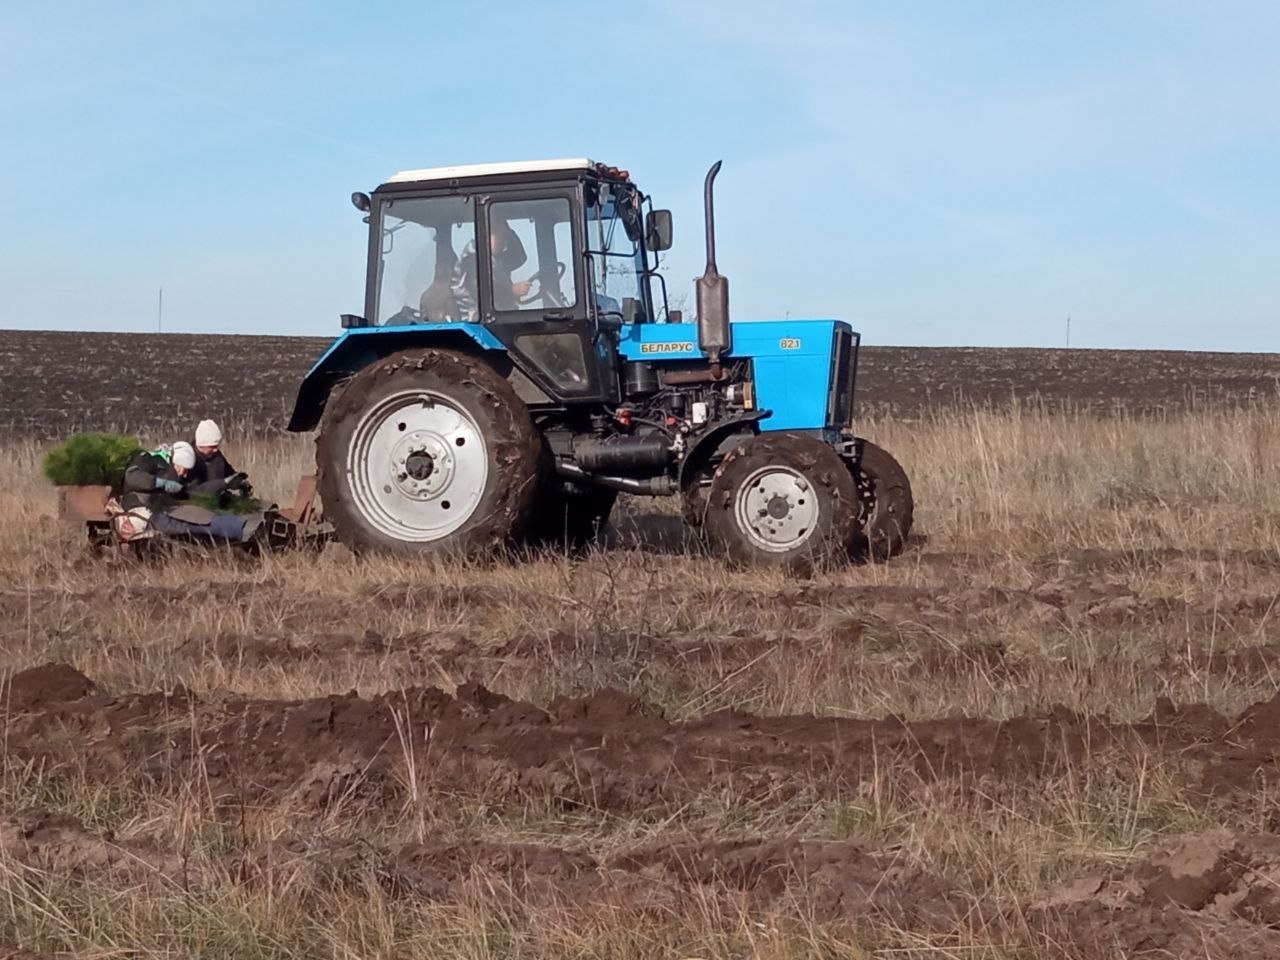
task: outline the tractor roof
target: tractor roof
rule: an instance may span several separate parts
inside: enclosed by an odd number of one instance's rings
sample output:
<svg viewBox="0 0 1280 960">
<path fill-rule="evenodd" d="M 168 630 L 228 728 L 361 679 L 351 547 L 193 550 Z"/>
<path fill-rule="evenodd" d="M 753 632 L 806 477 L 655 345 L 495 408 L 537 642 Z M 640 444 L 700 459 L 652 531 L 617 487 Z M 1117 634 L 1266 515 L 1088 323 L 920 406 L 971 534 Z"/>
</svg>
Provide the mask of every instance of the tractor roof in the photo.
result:
<svg viewBox="0 0 1280 960">
<path fill-rule="evenodd" d="M 402 184 L 446 180 L 458 180 L 485 177 L 556 172 L 573 172 L 595 169 L 596 164 L 588 158 L 571 158 L 550 160 L 459 165 L 420 169 L 398 172 L 387 180 L 386 184 Z"/>
</svg>

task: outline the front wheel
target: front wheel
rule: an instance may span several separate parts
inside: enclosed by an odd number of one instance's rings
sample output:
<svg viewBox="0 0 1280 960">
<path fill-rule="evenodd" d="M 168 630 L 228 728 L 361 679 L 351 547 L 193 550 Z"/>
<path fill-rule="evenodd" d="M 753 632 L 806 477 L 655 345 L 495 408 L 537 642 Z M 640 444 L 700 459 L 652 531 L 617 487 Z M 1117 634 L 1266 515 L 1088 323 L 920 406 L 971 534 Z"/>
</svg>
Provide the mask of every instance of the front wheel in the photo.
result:
<svg viewBox="0 0 1280 960">
<path fill-rule="evenodd" d="M 882 448 L 860 438 L 857 442 L 857 457 L 849 464 L 858 492 L 858 519 L 854 545 L 854 556 L 881 562 L 889 559 L 903 550 L 912 526 L 914 505 L 912 491 L 908 476 L 896 459 Z"/>
<path fill-rule="evenodd" d="M 813 437 L 798 434 L 772 433 L 752 437 L 726 455 L 712 476 L 705 514 L 705 530 L 713 545 L 736 563 L 775 566 L 795 572 L 807 572 L 816 563 L 824 563 L 846 555 L 852 544 L 856 519 L 856 492 L 853 477 L 838 454 L 830 446 Z"/>
<path fill-rule="evenodd" d="M 318 485 L 325 510 L 339 540 L 354 550 L 416 555 L 447 550 L 470 554 L 490 552 L 514 536 L 526 520 L 537 491 L 540 440 L 527 411 L 506 380 L 481 361 L 446 349 L 395 354 L 360 371 L 329 406 L 317 441 Z"/>
</svg>

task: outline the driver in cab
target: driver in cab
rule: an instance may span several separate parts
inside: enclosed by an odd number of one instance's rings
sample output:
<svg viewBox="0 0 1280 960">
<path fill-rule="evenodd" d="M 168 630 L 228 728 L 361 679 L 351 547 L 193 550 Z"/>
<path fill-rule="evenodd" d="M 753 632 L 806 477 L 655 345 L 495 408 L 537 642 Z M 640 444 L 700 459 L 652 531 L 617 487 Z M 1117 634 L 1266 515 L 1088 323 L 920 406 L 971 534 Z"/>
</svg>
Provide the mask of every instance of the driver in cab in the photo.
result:
<svg viewBox="0 0 1280 960">
<path fill-rule="evenodd" d="M 515 281 L 511 274 L 526 262 L 527 254 L 520 239 L 505 221 L 497 221 L 491 224 L 490 241 L 495 310 L 518 310 L 519 300 L 527 296 L 534 280 Z M 461 320 L 475 322 L 478 318 L 478 271 L 475 241 L 471 240 L 466 246 L 453 271 L 451 288 Z"/>
</svg>

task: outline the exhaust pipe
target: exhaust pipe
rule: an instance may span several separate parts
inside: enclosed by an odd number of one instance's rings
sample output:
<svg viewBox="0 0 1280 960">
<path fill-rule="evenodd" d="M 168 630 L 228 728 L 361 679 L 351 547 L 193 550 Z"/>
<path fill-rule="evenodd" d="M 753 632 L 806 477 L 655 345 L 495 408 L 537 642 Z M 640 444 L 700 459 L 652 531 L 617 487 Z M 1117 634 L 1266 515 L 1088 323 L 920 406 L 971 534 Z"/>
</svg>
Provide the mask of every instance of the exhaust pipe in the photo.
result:
<svg viewBox="0 0 1280 960">
<path fill-rule="evenodd" d="M 635 495 L 650 496 L 665 496 L 673 494 L 678 490 L 678 483 L 674 478 L 665 475 L 642 479 L 614 476 L 605 476 L 589 473 L 577 464 L 557 459 L 555 466 L 558 475 L 564 478 L 586 484 L 606 487 Z"/>
<path fill-rule="evenodd" d="M 698 342 L 700 350 L 707 355 L 716 378 L 721 377 L 721 356 L 732 348 L 730 329 L 727 278 L 719 274 L 716 263 L 713 200 L 713 182 L 721 167 L 721 161 L 717 161 L 710 169 L 704 182 L 704 202 L 707 260 L 704 274 L 696 280 Z"/>
</svg>

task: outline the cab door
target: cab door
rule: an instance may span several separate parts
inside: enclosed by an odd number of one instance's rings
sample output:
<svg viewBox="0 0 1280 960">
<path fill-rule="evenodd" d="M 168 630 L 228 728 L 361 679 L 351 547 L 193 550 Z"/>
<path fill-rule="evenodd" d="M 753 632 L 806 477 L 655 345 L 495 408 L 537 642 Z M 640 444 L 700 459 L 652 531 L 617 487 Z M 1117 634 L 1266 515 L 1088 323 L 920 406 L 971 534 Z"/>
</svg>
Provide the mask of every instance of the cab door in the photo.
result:
<svg viewBox="0 0 1280 960">
<path fill-rule="evenodd" d="M 482 320 L 511 353 L 513 359 L 548 395 L 565 402 L 614 401 L 618 395 L 616 358 L 607 337 L 599 337 L 588 302 L 588 285 L 583 267 L 581 202 L 573 189 L 565 187 L 492 194 L 479 197 L 479 217 L 482 236 L 479 277 Z"/>
</svg>

